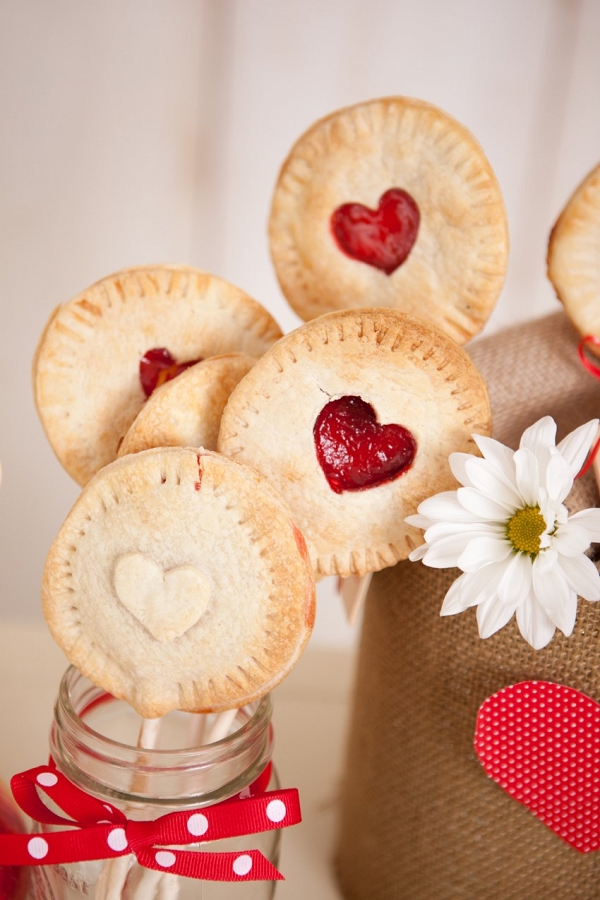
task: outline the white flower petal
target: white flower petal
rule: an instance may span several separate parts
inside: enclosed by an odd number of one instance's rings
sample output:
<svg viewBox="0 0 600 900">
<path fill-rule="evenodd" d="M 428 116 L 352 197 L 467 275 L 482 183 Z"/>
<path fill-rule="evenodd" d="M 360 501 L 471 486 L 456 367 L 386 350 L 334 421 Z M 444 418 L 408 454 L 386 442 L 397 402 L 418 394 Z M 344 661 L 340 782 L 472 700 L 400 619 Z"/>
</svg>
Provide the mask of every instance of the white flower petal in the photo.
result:
<svg viewBox="0 0 600 900">
<path fill-rule="evenodd" d="M 425 565 L 436 568 L 443 568 L 456 567 L 458 563 L 459 558 L 472 538 L 470 534 L 459 534 L 446 537 L 439 540 L 432 544 L 428 543 L 428 547 L 427 551 L 423 557 L 423 561 Z"/>
<path fill-rule="evenodd" d="M 471 435 L 484 457 L 496 470 L 500 474 L 511 483 L 514 488 L 516 488 L 515 472 L 513 459 L 514 451 L 510 448 L 491 438 L 477 435 Z"/>
<path fill-rule="evenodd" d="M 465 523 L 441 522 L 433 525 L 428 528 L 425 533 L 425 538 L 428 543 L 432 544 L 447 537 L 455 535 L 464 535 L 470 539 L 474 537 L 493 535 L 504 536 L 506 531 L 504 525 L 488 522 Z"/>
<path fill-rule="evenodd" d="M 514 609 L 522 603 L 530 592 L 532 580 L 532 562 L 527 554 L 515 553 L 506 565 L 498 586 L 498 596 L 501 602 Z"/>
<path fill-rule="evenodd" d="M 569 465 L 559 452 L 555 451 L 548 464 L 546 472 L 546 487 L 550 498 L 559 502 L 563 501 L 570 491 L 573 483 L 573 476 Z"/>
<path fill-rule="evenodd" d="M 510 554 L 512 549 L 510 543 L 505 538 L 485 536 L 471 539 L 459 557 L 456 564 L 465 572 L 474 572 L 491 563 L 504 561 Z"/>
<path fill-rule="evenodd" d="M 576 557 L 572 557 L 560 556 L 559 561 L 560 567 L 565 574 L 571 588 L 580 596 L 584 599 L 592 602 L 600 600 L 600 576 L 594 564 L 588 557 L 583 555 Z"/>
<path fill-rule="evenodd" d="M 451 615 L 465 610 L 470 607 L 487 601 L 495 597 L 499 581 L 505 568 L 505 563 L 493 563 L 475 572 L 463 574 L 455 581 L 446 596 L 441 610 L 440 615 Z"/>
<path fill-rule="evenodd" d="M 491 636 L 507 624 L 512 617 L 515 611 L 515 607 L 510 607 L 503 603 L 498 598 L 492 599 L 480 604 L 477 609 L 477 619 L 480 637 L 484 639 Z"/>
<path fill-rule="evenodd" d="M 432 520 L 431 524 L 438 521 L 469 522 L 473 521 L 473 516 L 467 512 L 457 499 L 457 491 L 448 491 L 434 495 L 420 503 L 418 509 L 418 513 Z"/>
<path fill-rule="evenodd" d="M 517 486 L 526 506 L 534 506 L 538 505 L 540 483 L 538 459 L 526 446 L 515 452 L 514 457 Z"/>
<path fill-rule="evenodd" d="M 467 607 L 463 605 L 462 598 L 462 582 L 466 575 L 461 575 L 454 581 L 445 596 L 440 612 L 440 616 L 445 616 L 457 614 L 463 612 Z"/>
<path fill-rule="evenodd" d="M 558 449 L 571 468 L 571 473 L 574 478 L 578 475 L 597 436 L 598 432 L 598 419 L 594 419 L 576 429 L 568 435 L 557 445 Z"/>
<path fill-rule="evenodd" d="M 429 546 L 427 543 L 423 543 L 409 554 L 409 560 L 414 562 L 423 559 L 424 556 L 429 548 Z"/>
<path fill-rule="evenodd" d="M 459 483 L 465 486 L 471 486 L 471 483 L 467 474 L 466 473 L 466 463 L 475 457 L 470 454 L 459 452 L 454 452 L 449 455 L 449 463 L 452 473 Z"/>
<path fill-rule="evenodd" d="M 571 521 L 565 524 L 559 525 L 554 536 L 552 538 L 552 545 L 560 554 L 571 557 L 583 554 L 588 548 L 590 544 L 589 534 L 586 528 Z"/>
<path fill-rule="evenodd" d="M 486 495 L 501 503 L 511 505 L 515 509 L 522 505 L 522 500 L 517 492 L 503 476 L 499 474 L 484 460 L 473 457 L 465 463 L 466 472 L 471 486 L 476 488 Z"/>
<path fill-rule="evenodd" d="M 551 621 L 567 636 L 571 635 L 575 622 L 577 607 L 577 596 L 569 587 L 566 575 L 558 564 L 549 569 L 543 562 L 538 565 L 539 556 L 533 564 L 533 591 L 537 600 L 544 610 Z"/>
<path fill-rule="evenodd" d="M 425 530 L 433 524 L 432 520 L 425 516 L 417 514 L 408 516 L 404 519 L 405 523 L 406 523 L 420 529 Z"/>
<path fill-rule="evenodd" d="M 536 455 L 542 450 L 554 447 L 556 434 L 556 423 L 551 416 L 545 416 L 524 431 L 520 441 L 520 448 L 526 448 Z"/>
<path fill-rule="evenodd" d="M 574 522 L 585 527 L 590 536 L 590 542 L 600 542 L 600 509 L 595 508 L 593 509 L 586 509 L 579 512 L 570 517 L 570 521 Z"/>
<path fill-rule="evenodd" d="M 457 498 L 462 507 L 470 513 L 481 519 L 493 520 L 497 521 L 504 522 L 514 514 L 516 508 L 509 504 L 503 504 L 473 488 L 467 487 L 462 487 L 457 490 Z"/>
<path fill-rule="evenodd" d="M 541 649 L 549 643 L 555 632 L 555 626 L 532 592 L 517 610 L 517 621 L 521 634 L 532 647 L 537 650 Z"/>
</svg>

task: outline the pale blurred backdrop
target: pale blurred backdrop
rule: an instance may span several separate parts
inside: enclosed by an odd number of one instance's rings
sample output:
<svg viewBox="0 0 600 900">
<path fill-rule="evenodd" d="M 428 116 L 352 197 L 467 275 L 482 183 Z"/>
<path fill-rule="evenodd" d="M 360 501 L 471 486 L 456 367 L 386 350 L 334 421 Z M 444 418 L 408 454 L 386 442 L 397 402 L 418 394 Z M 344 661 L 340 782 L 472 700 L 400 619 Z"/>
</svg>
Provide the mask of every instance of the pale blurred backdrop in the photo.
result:
<svg viewBox="0 0 600 900">
<path fill-rule="evenodd" d="M 434 102 L 470 128 L 483 146 L 498 176 L 508 211 L 512 250 L 506 287 L 485 333 L 559 308 L 545 274 L 545 251 L 549 229 L 573 188 L 600 159 L 600 2 L 591 0 L 0 0 L 0 191 L 2 342 L 0 353 L 0 457 L 4 475 L 0 495 L 0 619 L 39 619 L 39 587 L 45 554 L 79 491 L 54 458 L 35 415 L 30 383 L 30 363 L 40 333 L 53 307 L 120 267 L 149 262 L 181 262 L 207 269 L 242 287 L 270 310 L 286 332 L 300 323 L 280 294 L 269 258 L 265 224 L 278 169 L 295 139 L 317 118 L 341 106 L 379 96 L 403 94 Z M 352 645 L 357 633 L 347 625 L 330 582 L 323 587 L 314 644 L 336 648 Z M 515 395 L 528 390 L 515 370 Z"/>
</svg>

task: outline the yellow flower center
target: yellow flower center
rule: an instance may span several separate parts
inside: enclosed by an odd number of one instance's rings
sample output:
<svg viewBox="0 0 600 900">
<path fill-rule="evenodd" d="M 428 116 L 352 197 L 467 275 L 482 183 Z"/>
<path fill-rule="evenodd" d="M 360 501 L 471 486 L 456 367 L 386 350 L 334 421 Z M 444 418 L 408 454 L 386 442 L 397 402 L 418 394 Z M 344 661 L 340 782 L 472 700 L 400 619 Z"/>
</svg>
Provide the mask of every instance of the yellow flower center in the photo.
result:
<svg viewBox="0 0 600 900">
<path fill-rule="evenodd" d="M 507 536 L 516 551 L 536 556 L 540 550 L 540 538 L 546 528 L 546 523 L 538 506 L 519 509 L 507 523 Z"/>
</svg>

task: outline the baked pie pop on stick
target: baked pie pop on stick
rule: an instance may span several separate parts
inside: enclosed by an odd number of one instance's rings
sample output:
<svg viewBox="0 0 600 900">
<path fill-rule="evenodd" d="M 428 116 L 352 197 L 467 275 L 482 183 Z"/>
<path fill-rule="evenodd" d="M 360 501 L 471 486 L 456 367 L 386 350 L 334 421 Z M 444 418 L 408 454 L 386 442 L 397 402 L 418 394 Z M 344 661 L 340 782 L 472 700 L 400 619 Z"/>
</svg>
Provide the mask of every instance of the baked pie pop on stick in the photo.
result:
<svg viewBox="0 0 600 900">
<path fill-rule="evenodd" d="M 131 704 L 150 723 L 140 732 L 140 752 L 156 743 L 158 718 L 173 710 L 222 713 L 215 725 L 231 727 L 237 709 L 266 694 L 289 672 L 307 643 L 314 622 L 315 589 L 304 541 L 285 505 L 260 475 L 213 452 L 166 447 L 124 457 L 99 472 L 80 495 L 49 552 L 43 579 L 43 607 L 51 632 L 72 663 L 96 685 Z M 119 898 L 129 871 L 122 858 L 106 863 L 99 885 L 101 899 Z M 153 896 L 155 875 L 141 876 L 134 897 Z M 214 729 L 208 740 L 219 739 Z"/>
<path fill-rule="evenodd" d="M 499 296 L 507 269 L 508 233 L 506 214 L 498 182 L 482 149 L 471 133 L 451 116 L 423 100 L 394 96 L 372 100 L 336 111 L 312 125 L 296 142 L 282 167 L 273 198 L 269 228 L 271 253 L 279 283 L 292 308 L 306 321 L 330 311 L 370 306 L 397 309 L 433 323 L 462 345 L 484 326 Z"/>
<path fill-rule="evenodd" d="M 314 618 L 314 585 L 304 541 L 284 503 L 258 473 L 212 452 L 164 447 L 124 457 L 100 471 L 81 493 L 49 552 L 44 572 L 42 594 L 44 614 L 54 638 L 81 673 L 111 694 L 128 702 L 144 718 L 155 718 L 175 709 L 193 712 L 216 712 L 241 707 L 271 690 L 293 667 L 309 638 Z"/>
<path fill-rule="evenodd" d="M 490 434 L 491 424 L 490 404 L 485 383 L 465 351 L 437 328 L 398 311 L 368 308 L 327 314 L 306 324 L 278 341 L 255 365 L 233 391 L 223 413 L 218 443 L 219 451 L 260 471 L 285 499 L 305 537 L 316 575 L 361 575 L 396 564 L 423 541 L 419 532 L 404 521 L 432 491 L 450 490 L 457 485 L 447 460 L 450 452 L 477 452 L 471 433 Z"/>
<path fill-rule="evenodd" d="M 98 470 L 116 459 L 124 436 L 154 390 L 203 360 L 223 354 L 240 353 L 258 359 L 282 334 L 272 316 L 257 302 L 236 287 L 215 276 L 188 266 L 151 265 L 127 269 L 106 277 L 54 311 L 41 338 L 33 364 L 34 395 L 39 414 L 51 446 L 66 471 L 83 487 Z"/>
</svg>

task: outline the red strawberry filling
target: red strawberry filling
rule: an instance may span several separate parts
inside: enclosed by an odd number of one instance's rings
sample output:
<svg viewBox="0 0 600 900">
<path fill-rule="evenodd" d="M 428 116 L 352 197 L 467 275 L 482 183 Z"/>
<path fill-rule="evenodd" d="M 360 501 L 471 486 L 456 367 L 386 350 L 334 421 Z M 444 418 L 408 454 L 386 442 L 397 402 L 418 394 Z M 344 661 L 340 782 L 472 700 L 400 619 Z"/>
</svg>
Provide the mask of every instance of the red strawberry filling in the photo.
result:
<svg viewBox="0 0 600 900">
<path fill-rule="evenodd" d="M 416 239 L 420 220 L 419 208 L 410 194 L 400 188 L 391 188 L 381 196 L 377 209 L 373 210 L 358 203 L 344 204 L 334 211 L 331 217 L 331 230 L 338 246 L 349 257 L 377 268 L 390 275 L 406 260 Z"/>
<path fill-rule="evenodd" d="M 166 348 L 154 348 L 147 351 L 141 359 L 139 365 L 139 376 L 142 387 L 147 398 L 160 386 L 176 377 L 189 367 L 200 361 L 199 359 L 182 363 L 178 363 Z"/>
<path fill-rule="evenodd" d="M 367 489 L 396 479 L 410 467 L 414 459 L 417 447 L 415 439 L 407 429 L 397 424 L 378 424 L 374 408 L 359 396 L 345 396 L 329 402 L 321 411 L 314 425 L 314 442 L 318 461 L 332 490 L 337 493 Z"/>
</svg>

